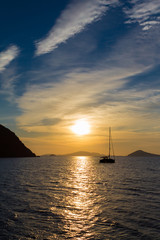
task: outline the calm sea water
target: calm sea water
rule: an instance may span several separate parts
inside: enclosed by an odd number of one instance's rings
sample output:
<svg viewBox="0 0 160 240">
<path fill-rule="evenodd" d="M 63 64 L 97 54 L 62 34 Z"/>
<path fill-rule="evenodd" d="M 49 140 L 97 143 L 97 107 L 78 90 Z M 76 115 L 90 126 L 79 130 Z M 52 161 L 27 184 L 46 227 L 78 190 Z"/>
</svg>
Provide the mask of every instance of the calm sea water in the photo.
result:
<svg viewBox="0 0 160 240">
<path fill-rule="evenodd" d="M 49 240 L 53 239 L 62 240 L 68 239 L 85 240 L 91 239 L 96 240 L 133 240 L 141 239 L 146 240 L 160 240 L 160 158 L 135 158 L 119 157 L 115 164 L 99 164 L 99 159 L 95 157 L 42 157 L 40 158 L 4 159 L 0 159 L 0 240 L 13 240 L 38 239 Z"/>
</svg>

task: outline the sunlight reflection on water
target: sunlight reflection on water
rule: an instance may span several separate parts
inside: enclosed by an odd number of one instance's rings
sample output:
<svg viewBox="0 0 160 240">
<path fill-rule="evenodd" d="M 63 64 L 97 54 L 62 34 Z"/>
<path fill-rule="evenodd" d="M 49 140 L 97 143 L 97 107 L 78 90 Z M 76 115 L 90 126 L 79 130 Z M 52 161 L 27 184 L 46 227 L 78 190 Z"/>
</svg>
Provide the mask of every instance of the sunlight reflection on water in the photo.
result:
<svg viewBox="0 0 160 240">
<path fill-rule="evenodd" d="M 72 189 L 70 194 L 65 196 L 65 208 L 63 208 L 61 214 L 63 215 L 64 221 L 63 229 L 67 230 L 66 231 L 66 237 L 73 237 L 80 235 L 85 232 L 86 237 L 90 235 L 94 235 L 93 229 L 94 225 L 98 218 L 97 216 L 100 210 L 97 204 L 97 197 L 94 191 L 94 184 L 91 182 L 94 176 L 92 176 L 92 172 L 90 168 L 89 161 L 88 157 L 84 157 L 80 156 L 81 157 L 74 157 L 71 173 L 67 182 L 63 183 Z M 51 207 L 51 211 L 55 211 L 55 209 Z M 78 239 L 86 239 L 84 238 L 75 238 Z M 92 231 L 89 230 L 92 228 Z"/>
</svg>

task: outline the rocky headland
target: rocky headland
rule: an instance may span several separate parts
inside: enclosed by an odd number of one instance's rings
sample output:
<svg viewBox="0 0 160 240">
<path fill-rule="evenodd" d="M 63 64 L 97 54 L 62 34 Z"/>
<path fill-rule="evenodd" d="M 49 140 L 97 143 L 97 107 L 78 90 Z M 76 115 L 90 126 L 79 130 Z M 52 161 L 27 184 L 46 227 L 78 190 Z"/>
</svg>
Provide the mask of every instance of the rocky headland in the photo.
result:
<svg viewBox="0 0 160 240">
<path fill-rule="evenodd" d="M 36 157 L 36 155 L 28 148 L 24 145 L 16 135 L 16 134 L 7 128 L 0 124 L 0 158 L 9 158 L 26 157 Z"/>
</svg>

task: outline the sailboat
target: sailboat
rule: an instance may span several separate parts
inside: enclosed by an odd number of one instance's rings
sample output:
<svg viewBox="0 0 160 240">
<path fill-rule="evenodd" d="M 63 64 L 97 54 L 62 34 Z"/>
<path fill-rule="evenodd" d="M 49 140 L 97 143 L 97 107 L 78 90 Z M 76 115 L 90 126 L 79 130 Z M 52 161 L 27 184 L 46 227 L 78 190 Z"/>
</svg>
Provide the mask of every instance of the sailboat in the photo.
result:
<svg viewBox="0 0 160 240">
<path fill-rule="evenodd" d="M 110 155 L 101 157 L 100 161 L 98 162 L 103 163 L 115 163 L 115 159 L 113 145 L 111 135 L 111 127 L 109 127 L 109 154 Z M 111 146 L 112 148 L 113 155 L 111 158 Z"/>
</svg>

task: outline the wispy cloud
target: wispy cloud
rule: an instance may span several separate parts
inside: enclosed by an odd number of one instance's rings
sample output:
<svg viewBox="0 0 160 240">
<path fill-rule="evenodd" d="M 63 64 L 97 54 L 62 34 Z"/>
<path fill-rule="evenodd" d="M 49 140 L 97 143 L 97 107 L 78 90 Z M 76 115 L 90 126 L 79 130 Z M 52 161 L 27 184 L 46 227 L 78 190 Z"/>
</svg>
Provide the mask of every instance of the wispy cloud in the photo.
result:
<svg viewBox="0 0 160 240">
<path fill-rule="evenodd" d="M 9 65 L 18 55 L 20 51 L 18 47 L 14 45 L 12 45 L 6 50 L 0 53 L 0 93 L 4 95 L 5 95 L 5 97 L 9 102 L 13 103 L 16 97 L 15 94 L 15 88 L 16 82 L 19 76 L 17 75 L 15 66 Z"/>
<path fill-rule="evenodd" d="M 12 60 L 14 60 L 17 56 L 19 52 L 19 48 L 17 46 L 13 45 L 11 46 L 6 50 L 2 52 L 0 52 L 0 72 L 1 72 L 6 69 L 6 68 Z"/>
<path fill-rule="evenodd" d="M 111 53 L 110 58 L 107 59 L 107 64 L 110 64 L 121 67 L 131 67 L 131 66 L 136 69 L 140 69 L 143 71 L 142 72 L 147 69 L 144 68 L 152 68 L 153 66 L 158 64 L 160 60 L 160 56 L 156 53 L 160 51 L 160 32 L 158 27 L 156 28 L 151 28 L 150 31 L 143 31 L 138 27 L 131 31 L 126 35 L 125 35 L 119 39 L 115 45 Z"/>
<path fill-rule="evenodd" d="M 128 21 L 125 23 L 131 23 L 138 22 L 140 26 L 141 25 L 143 30 L 148 30 L 154 26 L 158 24 L 160 24 L 160 17 L 159 19 L 160 11 L 160 1 L 154 0 L 145 0 L 141 1 L 131 1 L 132 5 L 132 8 L 127 8 L 124 10 L 128 17 Z"/>
<path fill-rule="evenodd" d="M 53 27 L 45 38 L 36 42 L 36 48 L 37 46 L 36 55 L 39 55 L 44 54 L 50 52 L 56 48 L 58 47 L 58 45 L 64 42 L 76 34 L 82 31 L 86 26 L 94 21 L 98 20 L 105 12 L 108 8 L 108 7 L 118 3 L 119 0 L 74 0 L 61 14 L 59 18 Z"/>
<path fill-rule="evenodd" d="M 121 97 L 120 95 L 118 99 L 118 91 L 123 87 L 126 82 L 125 78 L 131 76 L 136 73 L 131 70 L 117 69 L 112 70 L 92 71 L 87 73 L 85 72 L 77 72 L 68 74 L 63 82 L 59 83 L 53 83 L 29 86 L 25 94 L 17 100 L 19 107 L 23 113 L 22 115 L 17 118 L 18 124 L 24 129 L 30 131 L 50 131 L 47 124 L 47 126 L 43 124 L 46 119 L 51 119 L 55 118 L 59 120 L 53 124 L 51 121 L 51 127 L 55 128 L 55 124 L 63 126 L 63 127 L 58 129 L 64 129 L 64 121 L 72 121 L 75 119 L 85 117 L 95 117 L 97 114 L 96 119 L 103 117 L 107 114 L 115 107 L 117 111 L 117 105 L 119 106 L 123 103 L 120 101 Z M 102 112 L 103 109 L 103 114 L 98 114 L 98 112 Z"/>
<path fill-rule="evenodd" d="M 86 117 L 96 119 L 100 119 L 99 123 L 94 125 L 105 125 L 104 119 L 108 119 L 112 125 L 116 125 L 129 127 L 132 125 L 133 129 L 147 127 L 151 121 L 145 121 L 145 110 L 149 111 L 146 104 L 155 95 L 155 88 L 150 91 L 144 91 L 144 87 L 140 87 L 135 74 L 141 73 L 152 67 L 157 63 L 157 54 L 159 47 L 159 31 L 153 28 L 151 31 L 146 32 L 142 31 L 138 28 L 118 40 L 109 53 L 104 52 L 102 58 L 98 59 L 93 68 L 89 66 L 88 68 L 82 67 L 75 56 L 78 53 L 74 53 L 74 58 L 70 60 L 71 53 L 65 49 L 65 54 L 62 49 L 57 49 L 53 56 L 44 56 L 45 60 L 49 58 L 49 63 L 43 67 L 30 77 L 31 81 L 23 96 L 16 100 L 23 114 L 17 118 L 18 125 L 27 131 L 46 132 L 54 132 L 58 129 L 63 132 L 66 128 L 74 119 Z M 52 75 L 56 72 L 55 63 L 58 58 L 58 66 L 65 66 L 64 59 L 64 55 L 67 60 L 75 63 L 75 67 L 67 66 L 67 70 L 60 73 L 59 82 L 56 81 L 56 76 Z M 135 85 L 133 89 L 125 90 L 125 84 L 130 87 L 130 76 L 135 76 Z M 138 128 L 137 116 L 142 119 Z M 157 104 L 152 104 L 154 110 Z M 56 121 L 52 123 L 52 119 L 59 119 Z M 46 121 L 50 124 L 44 125 L 45 120 Z M 154 102 L 159 102 L 158 97 Z M 118 124 L 114 121 L 118 118 Z M 45 78 L 46 83 L 42 84 Z M 79 69 L 75 68 L 79 65 Z M 60 50 L 60 55 L 57 54 Z"/>
<path fill-rule="evenodd" d="M 7 69 L 3 72 L 2 73 L 0 79 L 1 86 L 0 91 L 1 94 L 5 95 L 6 99 L 10 102 L 13 103 L 16 98 L 15 91 L 16 84 L 19 77 L 19 75 L 17 75 L 15 68 L 10 68 L 8 69 Z"/>
</svg>

